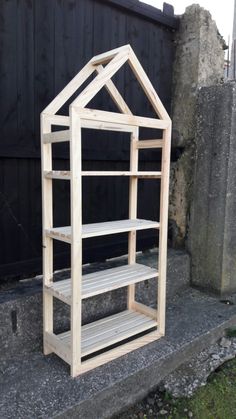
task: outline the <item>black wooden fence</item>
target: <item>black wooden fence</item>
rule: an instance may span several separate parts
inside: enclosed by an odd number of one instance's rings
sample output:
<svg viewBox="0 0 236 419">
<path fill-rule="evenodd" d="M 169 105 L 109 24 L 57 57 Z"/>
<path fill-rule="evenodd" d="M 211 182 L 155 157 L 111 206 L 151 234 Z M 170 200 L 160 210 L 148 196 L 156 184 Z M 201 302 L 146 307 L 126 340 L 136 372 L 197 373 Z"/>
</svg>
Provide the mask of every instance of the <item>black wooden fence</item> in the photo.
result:
<svg viewBox="0 0 236 419">
<path fill-rule="evenodd" d="M 32 275 L 41 272 L 41 188 L 40 165 L 39 116 L 42 110 L 93 55 L 125 44 L 130 43 L 152 81 L 167 109 L 170 110 L 172 69 L 174 54 L 173 33 L 179 23 L 175 17 L 133 0 L 1 0 L 0 8 L 0 179 L 0 277 Z M 83 222 L 92 222 L 126 218 L 128 213 L 128 181 L 123 179 L 90 179 L 84 180 L 83 191 L 84 210 Z M 108 133 L 103 132 L 102 136 L 87 131 L 83 145 L 84 169 L 118 169 L 127 168 L 129 156 L 129 142 L 125 134 L 117 134 L 114 138 Z M 96 261 L 126 253 L 127 249 L 127 237 L 122 235 L 98 239 L 85 240 L 84 262 Z M 150 106 L 127 68 L 114 79 L 135 114 L 140 115 L 150 115 Z M 154 181 L 140 181 L 138 215 L 147 218 L 156 219 L 159 203 L 159 185 Z M 67 182 L 55 181 L 54 205 L 55 209 L 55 225 L 69 224 L 69 186 Z M 69 246 L 55 243 L 55 270 L 69 265 Z M 141 155 L 140 168 L 158 170 L 159 154 L 154 151 Z M 68 167 L 68 151 L 65 146 L 58 145 L 55 155 L 54 168 L 63 170 Z M 113 106 L 106 92 L 101 92 L 91 106 L 112 110 Z M 152 231 L 139 236 L 138 247 L 144 249 L 152 246 L 155 238 Z M 150 137 L 154 133 L 143 133 L 143 137 Z M 166 11 L 171 9 L 165 6 Z"/>
</svg>

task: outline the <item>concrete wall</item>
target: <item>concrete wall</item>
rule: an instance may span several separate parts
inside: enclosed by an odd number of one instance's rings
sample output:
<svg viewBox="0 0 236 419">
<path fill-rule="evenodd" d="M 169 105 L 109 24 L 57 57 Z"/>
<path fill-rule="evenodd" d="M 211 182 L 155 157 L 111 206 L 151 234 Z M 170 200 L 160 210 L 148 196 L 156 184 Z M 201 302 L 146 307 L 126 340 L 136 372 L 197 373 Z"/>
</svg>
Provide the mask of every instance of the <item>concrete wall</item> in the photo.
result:
<svg viewBox="0 0 236 419">
<path fill-rule="evenodd" d="M 225 84 L 203 88 L 199 91 L 197 111 L 198 119 L 196 133 L 196 159 L 193 188 L 193 196 L 191 211 L 188 246 L 191 253 L 192 279 L 193 284 L 216 291 L 221 294 L 236 292 L 236 82 L 229 82 Z"/>
<path fill-rule="evenodd" d="M 172 108 L 173 128 L 173 147 L 178 147 L 180 156 L 176 162 L 172 164 L 171 175 L 170 208 L 169 213 L 172 229 L 172 243 L 174 247 L 181 247 L 185 245 L 187 232 L 190 207 L 192 196 L 193 173 L 196 143 L 195 133 L 196 129 L 196 117 L 197 95 L 199 87 L 220 83 L 222 82 L 224 61 L 224 42 L 219 34 L 215 23 L 212 19 L 210 13 L 198 5 L 192 5 L 187 8 L 185 14 L 181 17 L 179 31 L 177 32 L 175 41 L 177 45 L 173 79 L 173 104 Z"/>
</svg>

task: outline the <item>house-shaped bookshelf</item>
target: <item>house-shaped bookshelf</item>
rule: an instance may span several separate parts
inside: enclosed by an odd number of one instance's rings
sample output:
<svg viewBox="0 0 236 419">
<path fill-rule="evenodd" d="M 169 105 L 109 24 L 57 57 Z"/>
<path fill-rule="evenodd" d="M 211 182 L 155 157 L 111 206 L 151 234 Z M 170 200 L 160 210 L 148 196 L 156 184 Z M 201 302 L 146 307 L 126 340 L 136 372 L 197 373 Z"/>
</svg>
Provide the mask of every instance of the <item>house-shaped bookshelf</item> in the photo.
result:
<svg viewBox="0 0 236 419">
<path fill-rule="evenodd" d="M 42 186 L 43 206 L 43 279 L 44 353 L 48 354 L 54 352 L 71 366 L 71 376 L 76 376 L 147 344 L 163 336 L 165 332 L 165 305 L 166 283 L 168 202 L 171 121 L 155 90 L 129 44 L 93 57 L 85 66 L 41 113 Z M 82 176 L 129 176 L 129 219 L 82 225 Z M 101 130 L 125 132 L 130 134 L 130 171 L 82 171 L 81 160 L 81 128 Z M 116 234 L 123 232 L 128 232 L 128 265 L 105 270 L 82 276 L 82 245 L 85 238 Z M 114 75 L 127 61 L 156 113 L 156 119 L 133 115 L 111 79 Z M 127 299 L 127 310 L 83 326 L 81 325 L 82 311 L 82 300 L 100 294 L 113 290 L 128 286 Z M 137 187 L 139 178 L 159 179 L 161 183 L 160 214 L 157 214 L 158 222 L 144 219 L 137 219 Z M 52 205 L 53 179 L 67 179 L 70 183 L 71 225 L 60 227 L 53 226 L 53 210 Z M 156 269 L 136 263 L 136 231 L 147 229 L 159 229 L 159 255 Z M 71 279 L 53 281 L 53 239 L 69 243 L 71 247 Z M 157 310 L 135 300 L 135 284 L 150 278 L 156 278 L 158 283 L 157 300 Z M 70 306 L 70 330 L 60 334 L 54 333 L 53 314 L 53 298 L 59 299 Z M 139 150 L 161 148 L 162 156 L 161 171 L 143 172 L 138 170 L 138 162 Z M 70 171 L 52 171 L 52 145 L 56 143 L 69 141 L 70 151 Z M 104 86 L 119 109 L 120 113 L 85 108 L 90 101 Z M 69 106 L 68 116 L 56 114 L 78 89 L 95 71 L 96 75 Z M 160 139 L 139 139 L 139 127 L 153 128 L 163 133 Z M 64 127 L 57 131 L 52 130 L 56 127 Z"/>
</svg>

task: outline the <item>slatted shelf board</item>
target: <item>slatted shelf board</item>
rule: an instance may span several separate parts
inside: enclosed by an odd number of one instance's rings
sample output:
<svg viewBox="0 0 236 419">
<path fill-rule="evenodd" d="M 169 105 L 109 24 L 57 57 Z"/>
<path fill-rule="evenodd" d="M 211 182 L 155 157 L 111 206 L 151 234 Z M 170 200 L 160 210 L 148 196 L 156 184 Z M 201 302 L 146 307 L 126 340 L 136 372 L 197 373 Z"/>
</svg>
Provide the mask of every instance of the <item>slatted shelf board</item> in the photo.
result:
<svg viewBox="0 0 236 419">
<path fill-rule="evenodd" d="M 41 114 L 41 133 L 43 220 L 43 270 L 44 290 L 43 294 L 44 332 L 44 354 L 54 352 L 70 365 L 73 377 L 130 352 L 163 336 L 165 332 L 165 307 L 168 201 L 170 150 L 171 120 L 130 45 L 126 45 L 92 58 L 74 78 L 54 99 Z M 82 176 L 129 176 L 129 219 L 82 225 Z M 104 130 L 130 133 L 130 171 L 82 171 L 81 158 L 81 141 L 82 129 Z M 121 233 L 128 232 L 128 265 L 82 276 L 82 240 L 91 237 Z M 110 291 L 124 286 L 128 286 L 127 310 L 82 327 L 82 299 Z M 112 81 L 112 77 L 127 61 L 130 67 L 155 111 L 157 118 L 150 118 L 133 115 L 128 106 Z M 160 222 L 137 219 L 137 200 L 138 182 L 139 178 L 148 179 L 160 179 L 161 185 L 160 214 Z M 147 229 L 159 229 L 159 248 L 158 269 L 153 269 L 136 263 L 136 231 Z M 63 227 L 53 227 L 53 179 L 66 180 L 70 181 L 71 201 L 71 226 Z M 65 241 L 71 245 L 71 278 L 63 281 L 53 282 L 53 239 Z M 158 278 L 157 310 L 135 301 L 135 284 L 150 278 Z M 57 335 L 53 334 L 53 298 L 58 298 L 70 305 L 70 317 L 71 331 Z M 143 172 L 138 170 L 139 149 L 161 149 L 162 157 L 161 171 Z M 70 171 L 52 170 L 52 144 L 68 141 L 70 149 Z M 104 86 L 121 113 L 109 112 L 86 108 L 87 104 Z M 94 72 L 96 75 L 70 105 L 68 116 L 58 115 L 58 111 Z M 162 130 L 162 139 L 139 139 L 139 127 Z M 94 354 L 91 359 L 84 360 L 84 356 Z M 59 126 L 67 128 L 55 131 Z M 123 341 L 128 338 L 134 338 L 128 342 Z M 139 336 L 141 332 L 145 332 L 145 336 Z M 104 348 L 104 353 L 96 354 Z M 114 343 L 119 346 L 110 348 Z"/>
<path fill-rule="evenodd" d="M 118 267 L 104 270 L 88 274 L 82 276 L 82 299 L 84 299 L 100 294 L 104 293 L 152 278 L 158 277 L 158 273 L 156 269 L 151 268 L 147 266 L 135 263 L 135 264 Z M 50 286 L 45 287 L 47 292 L 51 293 L 55 297 L 70 305 L 71 303 L 71 278 L 59 281 L 50 283 Z"/>
<path fill-rule="evenodd" d="M 152 228 L 159 229 L 159 223 L 154 221 L 138 219 L 132 220 L 131 218 L 126 220 L 122 220 L 100 223 L 96 223 L 86 224 L 82 226 L 82 238 L 96 237 L 101 236 L 126 232 L 140 230 L 144 230 Z M 71 226 L 67 226 L 65 227 L 59 227 L 48 229 L 46 230 L 46 234 L 50 237 L 59 240 L 71 243 Z"/>
<path fill-rule="evenodd" d="M 81 327 L 82 333 L 81 343 L 82 349 L 82 357 L 84 357 L 108 347 L 129 338 L 133 336 L 157 327 L 157 321 L 147 316 L 131 310 L 127 310 L 114 315 L 113 315 L 83 326 Z M 64 347 L 64 352 L 68 351 L 68 357 L 69 357 L 71 342 L 71 333 L 69 331 L 56 335 L 52 334 L 51 340 L 55 336 L 56 339 L 59 339 Z"/>
</svg>

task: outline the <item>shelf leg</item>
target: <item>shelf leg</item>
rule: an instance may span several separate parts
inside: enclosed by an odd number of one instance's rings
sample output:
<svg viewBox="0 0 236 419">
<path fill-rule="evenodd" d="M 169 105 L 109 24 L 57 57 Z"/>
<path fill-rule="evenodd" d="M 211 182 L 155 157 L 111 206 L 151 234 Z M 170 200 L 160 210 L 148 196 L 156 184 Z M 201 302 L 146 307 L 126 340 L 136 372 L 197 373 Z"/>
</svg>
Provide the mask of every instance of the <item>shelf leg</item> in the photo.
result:
<svg viewBox="0 0 236 419">
<path fill-rule="evenodd" d="M 71 301 L 71 374 L 73 378 L 79 375 L 81 367 L 81 341 L 82 303 L 81 299 L 82 275 L 82 214 L 81 169 L 81 126 L 80 119 L 72 107 L 70 110 L 70 125 L 71 129 L 70 148 L 71 176 L 70 186 L 71 190 L 71 269 L 72 292 Z"/>
<path fill-rule="evenodd" d="M 133 219 L 137 218 L 137 199 L 138 185 L 138 181 L 137 177 L 130 177 L 129 190 L 129 218 Z M 133 132 L 131 133 L 130 152 L 130 171 L 138 171 L 138 148 L 135 146 L 138 140 L 139 132 L 139 128 L 135 127 Z M 136 231 L 130 231 L 128 238 L 128 263 L 133 265 L 136 261 L 136 242 L 137 236 Z M 128 286 L 128 292 L 127 303 L 128 309 L 133 309 L 133 304 L 135 300 L 135 284 Z"/>
<path fill-rule="evenodd" d="M 44 171 L 48 171 L 52 170 L 52 148 L 51 144 L 42 144 L 41 150 L 42 172 L 42 208 L 43 230 L 43 287 L 50 284 L 53 279 L 53 240 L 45 235 L 45 229 L 52 228 L 53 224 L 52 180 L 44 177 Z M 45 292 L 43 292 L 43 320 L 44 342 L 44 354 L 46 355 L 52 352 L 52 351 L 47 344 L 45 336 L 45 332 L 53 333 L 53 297 Z M 43 115 L 41 115 L 41 135 L 51 132 L 51 124 L 47 121 Z"/>
<path fill-rule="evenodd" d="M 162 157 L 162 166 L 161 170 L 162 174 L 161 185 L 160 216 L 159 246 L 159 263 L 158 296 L 157 295 L 158 303 L 158 326 L 160 334 L 163 335 L 165 334 L 165 322 L 166 300 L 166 276 L 167 254 L 168 216 L 169 187 L 169 177 L 170 157 L 171 135 L 171 122 L 170 126 L 164 130 L 163 144 Z"/>
</svg>

